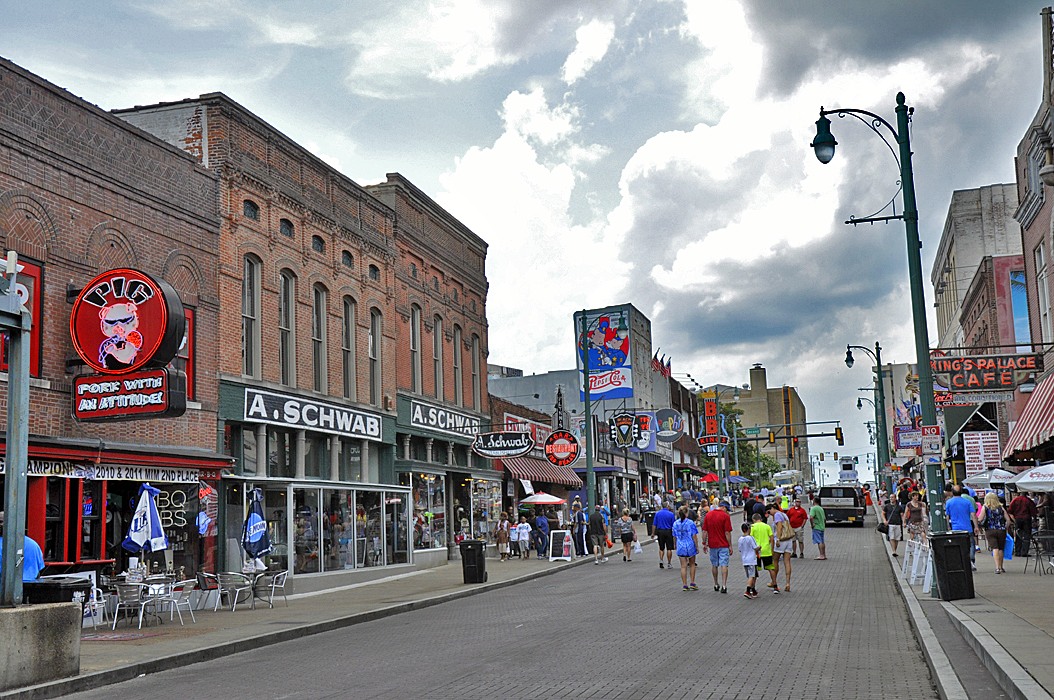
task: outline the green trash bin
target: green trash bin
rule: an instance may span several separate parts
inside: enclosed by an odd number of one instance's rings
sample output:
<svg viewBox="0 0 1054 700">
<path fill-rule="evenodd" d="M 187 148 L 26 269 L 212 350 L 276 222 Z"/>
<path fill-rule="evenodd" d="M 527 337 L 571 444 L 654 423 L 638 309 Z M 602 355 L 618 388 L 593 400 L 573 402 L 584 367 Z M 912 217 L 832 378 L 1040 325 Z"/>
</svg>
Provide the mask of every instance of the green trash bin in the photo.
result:
<svg viewBox="0 0 1054 700">
<path fill-rule="evenodd" d="M 459 545 L 463 571 L 463 580 L 464 584 L 485 583 L 487 578 L 485 559 L 485 552 L 486 542 L 482 540 L 467 540 L 462 541 Z"/>
</svg>

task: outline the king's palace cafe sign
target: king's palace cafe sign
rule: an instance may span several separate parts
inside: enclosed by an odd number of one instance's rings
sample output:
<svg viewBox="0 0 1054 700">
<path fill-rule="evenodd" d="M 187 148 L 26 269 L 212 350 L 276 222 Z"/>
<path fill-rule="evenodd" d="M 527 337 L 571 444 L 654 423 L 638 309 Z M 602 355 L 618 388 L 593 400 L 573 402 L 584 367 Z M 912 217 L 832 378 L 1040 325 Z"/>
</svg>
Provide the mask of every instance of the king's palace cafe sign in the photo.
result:
<svg viewBox="0 0 1054 700">
<path fill-rule="evenodd" d="M 1043 362 L 1041 354 L 1018 354 L 967 356 L 949 356 L 931 357 L 930 363 L 933 374 L 937 380 L 952 391 L 978 391 L 1011 390 L 1043 371 Z"/>
</svg>

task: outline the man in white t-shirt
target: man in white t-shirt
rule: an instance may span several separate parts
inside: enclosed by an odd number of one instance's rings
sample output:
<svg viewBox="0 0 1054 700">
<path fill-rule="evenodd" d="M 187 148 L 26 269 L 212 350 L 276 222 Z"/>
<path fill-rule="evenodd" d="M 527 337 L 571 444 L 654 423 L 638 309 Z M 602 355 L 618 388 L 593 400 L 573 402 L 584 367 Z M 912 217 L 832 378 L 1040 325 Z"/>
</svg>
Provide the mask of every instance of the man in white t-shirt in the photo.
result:
<svg viewBox="0 0 1054 700">
<path fill-rule="evenodd" d="M 759 550 L 756 540 L 750 534 L 750 525 L 742 522 L 741 529 L 742 535 L 737 542 L 737 547 L 746 575 L 746 590 L 743 595 L 750 600 L 759 596 L 755 587 L 757 581 Z"/>
</svg>

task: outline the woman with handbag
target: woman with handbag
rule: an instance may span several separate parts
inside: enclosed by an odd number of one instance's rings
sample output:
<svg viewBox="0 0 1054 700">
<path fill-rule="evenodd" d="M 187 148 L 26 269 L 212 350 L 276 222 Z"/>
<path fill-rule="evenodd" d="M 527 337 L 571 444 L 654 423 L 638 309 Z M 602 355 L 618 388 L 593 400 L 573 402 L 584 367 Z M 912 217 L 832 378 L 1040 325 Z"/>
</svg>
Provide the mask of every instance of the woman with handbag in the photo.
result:
<svg viewBox="0 0 1054 700">
<path fill-rule="evenodd" d="M 633 522 L 628 510 L 623 509 L 621 517 L 614 523 L 613 534 L 619 534 L 622 545 L 624 561 L 631 561 L 632 553 L 632 545 L 634 538 L 634 533 Z"/>
<path fill-rule="evenodd" d="M 980 511 L 978 519 L 985 533 L 989 547 L 993 554 L 996 568 L 995 573 L 999 574 L 1006 573 L 1003 568 L 1004 550 L 1006 543 L 1008 524 L 1013 524 L 1013 518 L 1003 506 L 994 492 L 988 492 L 984 498 L 984 504 Z"/>
</svg>

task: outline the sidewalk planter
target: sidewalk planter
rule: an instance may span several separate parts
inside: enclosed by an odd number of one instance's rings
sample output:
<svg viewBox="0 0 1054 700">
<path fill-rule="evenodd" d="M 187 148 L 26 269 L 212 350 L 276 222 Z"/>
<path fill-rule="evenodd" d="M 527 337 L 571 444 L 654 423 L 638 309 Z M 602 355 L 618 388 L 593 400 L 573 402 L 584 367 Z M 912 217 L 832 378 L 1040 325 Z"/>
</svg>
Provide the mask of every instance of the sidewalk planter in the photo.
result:
<svg viewBox="0 0 1054 700">
<path fill-rule="evenodd" d="M 951 531 L 944 533 L 932 534 L 931 544 L 934 561 L 934 569 L 941 600 L 948 601 L 963 599 L 971 599 L 975 597 L 970 554 L 972 544 L 969 531 Z"/>
<path fill-rule="evenodd" d="M 464 584 L 485 583 L 487 579 L 485 556 L 486 543 L 482 540 L 464 540 L 459 544 L 463 573 Z"/>
</svg>

